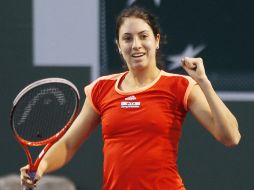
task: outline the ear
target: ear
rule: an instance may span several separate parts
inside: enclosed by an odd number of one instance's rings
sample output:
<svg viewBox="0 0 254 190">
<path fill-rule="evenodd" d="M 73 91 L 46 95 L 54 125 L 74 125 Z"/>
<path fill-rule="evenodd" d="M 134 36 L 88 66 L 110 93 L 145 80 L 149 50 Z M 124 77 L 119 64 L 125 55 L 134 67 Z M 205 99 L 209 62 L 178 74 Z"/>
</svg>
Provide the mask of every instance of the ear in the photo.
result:
<svg viewBox="0 0 254 190">
<path fill-rule="evenodd" d="M 119 52 L 119 54 L 123 54 L 122 53 L 118 40 L 115 40 L 115 42 Z"/>
<path fill-rule="evenodd" d="M 160 41 L 160 34 L 158 34 L 155 36 L 156 44 L 156 49 L 159 49 Z"/>
</svg>

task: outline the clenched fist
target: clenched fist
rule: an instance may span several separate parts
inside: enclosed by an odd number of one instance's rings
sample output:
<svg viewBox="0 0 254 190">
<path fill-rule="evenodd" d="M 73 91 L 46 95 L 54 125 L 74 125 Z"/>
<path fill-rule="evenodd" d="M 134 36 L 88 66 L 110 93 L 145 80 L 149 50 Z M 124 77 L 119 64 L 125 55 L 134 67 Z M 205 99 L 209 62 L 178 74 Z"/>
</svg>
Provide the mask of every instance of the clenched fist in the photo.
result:
<svg viewBox="0 0 254 190">
<path fill-rule="evenodd" d="M 204 80 L 207 80 L 207 76 L 206 75 L 202 58 L 195 58 L 185 57 L 181 60 L 182 66 L 187 73 L 198 83 Z"/>
</svg>

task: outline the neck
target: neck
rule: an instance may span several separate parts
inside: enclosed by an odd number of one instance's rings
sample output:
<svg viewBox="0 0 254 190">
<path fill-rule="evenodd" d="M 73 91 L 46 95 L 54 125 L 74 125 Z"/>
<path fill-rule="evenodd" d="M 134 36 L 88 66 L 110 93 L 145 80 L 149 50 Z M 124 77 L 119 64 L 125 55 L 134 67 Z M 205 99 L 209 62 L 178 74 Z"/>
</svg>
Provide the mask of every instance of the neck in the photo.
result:
<svg viewBox="0 0 254 190">
<path fill-rule="evenodd" d="M 125 79 L 127 80 L 125 82 L 129 85 L 133 86 L 134 87 L 142 87 L 147 85 L 154 81 L 157 77 L 159 75 L 160 71 L 157 67 L 153 68 L 140 70 L 134 70 L 136 71 L 130 70 Z"/>
</svg>

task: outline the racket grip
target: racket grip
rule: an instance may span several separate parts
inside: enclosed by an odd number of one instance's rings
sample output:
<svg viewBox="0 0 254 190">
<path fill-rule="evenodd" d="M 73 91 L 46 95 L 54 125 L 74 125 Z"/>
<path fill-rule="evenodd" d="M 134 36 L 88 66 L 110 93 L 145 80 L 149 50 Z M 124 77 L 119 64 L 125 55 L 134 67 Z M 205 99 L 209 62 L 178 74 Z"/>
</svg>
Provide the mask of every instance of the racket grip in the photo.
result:
<svg viewBox="0 0 254 190">
<path fill-rule="evenodd" d="M 28 172 L 29 177 L 30 175 L 31 180 L 34 180 L 36 174 L 36 170 L 35 172 Z M 23 190 L 32 190 L 35 188 L 32 188 L 24 187 Z"/>
</svg>

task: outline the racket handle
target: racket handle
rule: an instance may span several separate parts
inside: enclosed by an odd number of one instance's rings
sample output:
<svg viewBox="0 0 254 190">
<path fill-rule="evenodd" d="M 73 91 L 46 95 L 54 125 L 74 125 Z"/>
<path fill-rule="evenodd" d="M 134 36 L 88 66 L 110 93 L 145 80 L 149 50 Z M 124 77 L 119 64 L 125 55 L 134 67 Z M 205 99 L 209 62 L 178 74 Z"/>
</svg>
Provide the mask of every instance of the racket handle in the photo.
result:
<svg viewBox="0 0 254 190">
<path fill-rule="evenodd" d="M 31 180 L 34 180 L 36 174 L 36 170 L 35 172 L 28 172 L 29 177 L 30 175 Z M 32 190 L 35 188 L 32 188 L 24 187 L 23 190 Z"/>
</svg>

